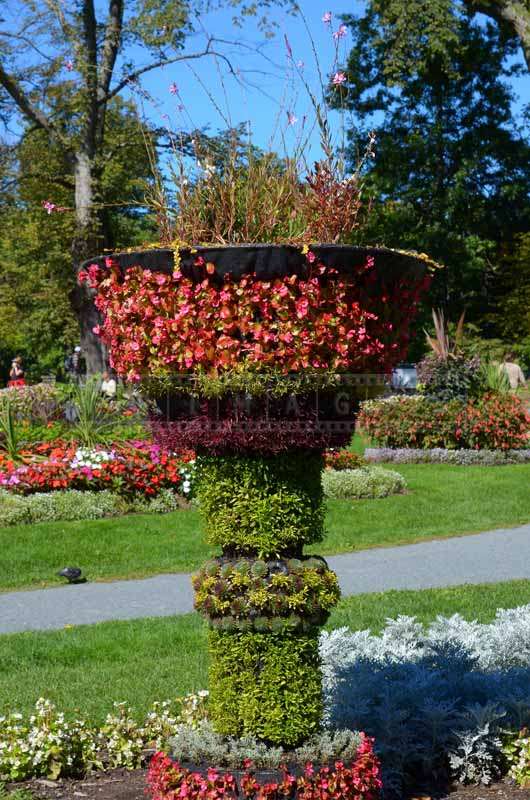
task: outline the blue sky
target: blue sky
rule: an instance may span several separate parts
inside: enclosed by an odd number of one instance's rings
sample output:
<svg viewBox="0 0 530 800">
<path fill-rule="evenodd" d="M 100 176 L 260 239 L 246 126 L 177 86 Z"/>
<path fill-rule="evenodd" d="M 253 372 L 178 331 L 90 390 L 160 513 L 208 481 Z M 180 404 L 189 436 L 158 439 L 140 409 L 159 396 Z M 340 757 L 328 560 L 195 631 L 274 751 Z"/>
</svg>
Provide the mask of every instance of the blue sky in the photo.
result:
<svg viewBox="0 0 530 800">
<path fill-rule="evenodd" d="M 141 83 L 158 102 L 158 109 L 147 101 L 144 106 L 147 115 L 164 125 L 164 114 L 168 115 L 172 124 L 199 127 L 209 125 L 212 131 L 226 127 L 226 123 L 251 123 L 253 141 L 261 147 L 273 146 L 279 152 L 295 150 L 298 140 L 307 134 L 310 138 L 310 157 L 319 157 L 318 133 L 315 128 L 311 134 L 311 126 L 314 115 L 308 94 L 292 66 L 302 61 L 304 67 L 299 67 L 317 98 L 321 98 L 319 67 L 325 79 L 334 68 L 337 54 L 332 32 L 340 23 L 339 15 L 351 4 L 342 0 L 329 0 L 324 8 L 314 2 L 301 3 L 307 22 L 308 32 L 303 21 L 278 8 L 272 10 L 268 16 L 277 24 L 275 37 L 268 40 L 258 28 L 255 20 L 249 18 L 242 29 L 233 28 L 231 11 L 220 11 L 204 16 L 200 22 L 207 34 L 230 41 L 235 44 L 220 46 L 241 73 L 237 78 L 231 76 L 227 67 L 222 61 L 211 58 L 169 66 L 146 77 Z M 198 33 L 187 41 L 187 51 L 201 50 L 205 35 Z M 337 136 L 341 137 L 342 125 L 338 114 L 331 112 L 330 119 Z M 345 57 L 351 44 L 346 36 L 340 43 L 338 55 L 340 60 Z M 330 10 L 333 15 L 331 27 L 322 23 L 322 14 Z M 298 119 L 294 125 L 287 125 L 287 112 L 292 112 Z M 172 97 L 169 88 L 172 83 L 178 84 L 179 94 Z M 292 49 L 293 59 L 288 61 L 285 35 Z M 318 54 L 318 65 L 313 52 L 311 39 Z M 182 104 L 185 110 L 177 111 Z"/>
<path fill-rule="evenodd" d="M 233 28 L 231 11 L 219 11 L 202 17 L 201 23 L 207 33 L 240 44 L 223 48 L 235 66 L 241 69 L 240 81 L 229 75 L 226 66 L 211 59 L 173 65 L 146 76 L 142 84 L 157 101 L 156 109 L 150 102 L 145 102 L 145 112 L 162 125 L 170 119 L 172 126 L 199 127 L 209 125 L 212 131 L 226 127 L 227 119 L 233 124 L 251 121 L 253 141 L 262 147 L 272 146 L 281 153 L 294 150 L 302 134 L 302 120 L 306 114 L 308 120 L 303 130 L 310 135 L 309 161 L 320 156 L 318 131 L 311 128 L 309 121 L 315 118 L 306 91 L 289 66 L 284 36 L 288 38 L 293 54 L 293 62 L 304 61 L 303 74 L 317 97 L 321 96 L 317 64 L 312 49 L 311 38 L 314 42 L 321 72 L 325 76 L 333 70 L 336 56 L 332 33 L 340 23 L 340 13 L 362 11 L 364 3 L 358 0 L 324 0 L 325 5 L 309 0 L 302 0 L 301 4 L 310 34 L 301 20 L 278 8 L 270 10 L 270 18 L 277 23 L 277 35 L 268 42 L 251 19 L 241 30 Z M 516 108 L 530 102 L 530 74 L 513 81 L 517 98 Z M 330 112 L 329 116 L 336 140 L 340 140 L 344 124 L 337 112 Z M 187 51 L 199 50 L 205 37 L 198 33 L 187 42 Z M 346 55 L 352 42 L 347 35 L 341 42 L 339 59 Z M 324 11 L 331 11 L 333 15 L 331 28 L 321 21 Z M 287 125 L 287 111 L 293 112 L 299 121 L 293 126 Z M 178 84 L 179 94 L 174 96 L 168 90 L 172 83 Z M 183 105 L 185 110 L 179 112 L 178 107 Z"/>
<path fill-rule="evenodd" d="M 292 153 L 302 138 L 310 138 L 306 156 L 309 163 L 321 156 L 318 130 L 312 126 L 314 115 L 307 93 L 293 70 L 293 64 L 304 61 L 302 73 L 317 98 L 322 98 L 319 83 L 319 67 L 325 79 L 334 70 L 336 55 L 332 32 L 338 28 L 341 13 L 361 13 L 365 4 L 362 0 L 311 0 L 300 0 L 300 5 L 306 18 L 308 31 L 302 20 L 273 5 L 269 11 L 269 17 L 276 25 L 276 36 L 268 41 L 252 18 L 247 19 L 243 28 L 234 28 L 233 12 L 225 1 L 223 9 L 203 16 L 198 27 L 203 29 L 187 39 L 185 52 L 195 52 L 202 49 L 207 34 L 232 42 L 219 46 L 240 72 L 239 78 L 231 76 L 224 62 L 210 58 L 176 64 L 145 74 L 141 84 L 151 98 L 142 101 L 144 114 L 158 125 L 168 125 L 172 129 L 209 127 L 212 132 L 243 122 L 251 124 L 253 142 L 264 148 L 271 147 L 281 154 Z M 513 81 L 517 109 L 530 102 L 530 75 L 525 70 L 525 75 Z M 7 26 L 16 27 L 20 13 L 20 0 L 7 0 L 2 9 Z M 351 121 L 347 118 L 342 120 L 339 113 L 331 111 L 328 115 L 336 142 L 340 143 L 342 131 Z M 150 60 L 148 54 L 138 47 L 125 54 L 138 67 Z M 349 34 L 340 42 L 339 61 L 346 57 L 351 44 Z M 104 21 L 107 2 L 96 0 L 98 15 Z M 321 21 L 326 11 L 332 12 L 332 23 L 329 27 Z M 293 126 L 287 125 L 287 112 L 293 113 L 298 120 Z M 291 62 L 287 57 L 286 35 L 294 56 Z M 20 129 L 16 124 L 7 134 L 8 139 L 16 135 Z M 178 86 L 178 96 L 169 92 L 172 83 Z M 318 56 L 318 66 L 313 53 L 312 40 Z"/>
</svg>

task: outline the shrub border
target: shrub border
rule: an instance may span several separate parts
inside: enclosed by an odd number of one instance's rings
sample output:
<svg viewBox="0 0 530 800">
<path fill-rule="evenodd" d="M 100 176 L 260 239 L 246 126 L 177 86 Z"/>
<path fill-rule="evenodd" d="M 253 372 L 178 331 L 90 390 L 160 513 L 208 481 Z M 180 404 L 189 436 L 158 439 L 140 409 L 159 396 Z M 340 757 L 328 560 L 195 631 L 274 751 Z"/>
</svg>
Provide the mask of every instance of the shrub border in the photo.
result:
<svg viewBox="0 0 530 800">
<path fill-rule="evenodd" d="M 411 463 L 435 463 L 465 466 L 477 465 L 484 466 L 499 466 L 513 464 L 523 464 L 530 463 L 530 448 L 523 449 L 497 450 L 451 449 L 437 448 L 425 449 L 403 448 L 367 448 L 363 456 L 367 462 L 372 464 L 385 463 L 394 463 L 398 464 Z"/>
</svg>

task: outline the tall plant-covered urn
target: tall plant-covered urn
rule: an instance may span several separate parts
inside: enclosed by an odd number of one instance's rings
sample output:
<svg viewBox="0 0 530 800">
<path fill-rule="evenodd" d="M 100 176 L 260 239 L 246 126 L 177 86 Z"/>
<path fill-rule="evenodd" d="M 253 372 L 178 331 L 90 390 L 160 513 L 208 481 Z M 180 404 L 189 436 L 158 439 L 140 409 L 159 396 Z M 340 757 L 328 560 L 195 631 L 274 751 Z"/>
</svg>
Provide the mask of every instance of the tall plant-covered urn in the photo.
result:
<svg viewBox="0 0 530 800">
<path fill-rule="evenodd" d="M 97 290 L 96 304 L 102 315 L 101 334 L 109 348 L 113 368 L 126 379 L 139 382 L 157 403 L 151 424 L 156 440 L 173 450 L 194 449 L 197 455 L 199 507 L 207 541 L 219 551 L 193 578 L 196 607 L 209 624 L 210 715 L 217 732 L 237 736 L 251 734 L 270 743 L 294 746 L 318 730 L 322 716 L 322 695 L 318 640 L 319 629 L 340 596 L 336 577 L 321 557 L 304 555 L 304 546 L 320 542 L 324 535 L 324 510 L 321 477 L 325 447 L 345 445 L 351 438 L 359 400 L 380 390 L 383 377 L 404 357 L 419 300 L 430 282 L 430 261 L 420 256 L 386 249 L 333 246 L 244 245 L 130 252 L 88 262 L 82 276 Z"/>
</svg>

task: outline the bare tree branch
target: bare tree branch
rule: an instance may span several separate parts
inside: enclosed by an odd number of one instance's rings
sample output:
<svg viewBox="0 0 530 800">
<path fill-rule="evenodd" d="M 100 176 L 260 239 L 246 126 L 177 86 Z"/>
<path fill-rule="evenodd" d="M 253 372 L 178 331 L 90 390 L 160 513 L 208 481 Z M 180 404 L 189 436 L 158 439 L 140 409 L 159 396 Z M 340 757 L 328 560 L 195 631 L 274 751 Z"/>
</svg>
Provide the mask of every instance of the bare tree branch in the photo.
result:
<svg viewBox="0 0 530 800">
<path fill-rule="evenodd" d="M 58 130 L 54 127 L 49 118 L 36 107 L 32 103 L 16 79 L 11 75 L 6 72 L 2 64 L 0 62 L 0 83 L 15 102 L 17 106 L 26 118 L 34 123 L 39 128 L 44 130 L 66 150 L 69 149 L 65 141 Z"/>
<path fill-rule="evenodd" d="M 91 158 L 95 154 L 95 141 L 98 118 L 97 86 L 98 82 L 97 67 L 97 23 L 94 5 L 94 0 L 83 0 L 82 9 L 82 25 L 84 49 L 84 60 L 83 69 L 86 88 L 87 113 L 84 125 L 84 132 L 85 146 Z"/>
<path fill-rule="evenodd" d="M 36 46 L 33 40 L 28 37 L 21 34 L 17 34 L 12 32 L 0 31 L 0 37 L 4 37 L 10 39 L 14 39 L 22 41 L 32 49 L 42 58 L 46 60 L 51 63 L 55 60 L 53 57 L 45 53 Z"/>
<path fill-rule="evenodd" d="M 97 96 L 99 110 L 97 124 L 96 137 L 98 141 L 102 141 L 104 133 L 106 102 L 100 102 L 107 97 L 120 45 L 122 31 L 124 7 L 124 0 L 109 0 L 109 15 L 102 50 L 99 73 Z"/>
<path fill-rule="evenodd" d="M 119 49 L 123 22 L 124 4 L 123 0 L 110 0 L 109 7 L 109 17 L 106 29 L 102 50 L 100 69 L 99 85 L 98 89 L 101 97 L 106 96 L 109 90 L 111 80 L 115 64 Z"/>
<path fill-rule="evenodd" d="M 118 94 L 128 85 L 134 82 L 142 75 L 157 68 L 182 61 L 195 60 L 208 56 L 213 56 L 222 59 L 228 66 L 231 73 L 236 76 L 236 72 L 227 56 L 212 49 L 212 45 L 215 39 L 209 39 L 205 48 L 200 52 L 181 55 L 170 58 L 164 58 L 131 72 L 116 84 L 105 96 L 100 99 L 100 104 L 107 101 Z"/>
<path fill-rule="evenodd" d="M 500 24 L 506 25 L 520 41 L 527 66 L 530 71 L 530 5 L 528 0 L 464 0 L 470 10 L 482 13 L 490 17 Z"/>
</svg>

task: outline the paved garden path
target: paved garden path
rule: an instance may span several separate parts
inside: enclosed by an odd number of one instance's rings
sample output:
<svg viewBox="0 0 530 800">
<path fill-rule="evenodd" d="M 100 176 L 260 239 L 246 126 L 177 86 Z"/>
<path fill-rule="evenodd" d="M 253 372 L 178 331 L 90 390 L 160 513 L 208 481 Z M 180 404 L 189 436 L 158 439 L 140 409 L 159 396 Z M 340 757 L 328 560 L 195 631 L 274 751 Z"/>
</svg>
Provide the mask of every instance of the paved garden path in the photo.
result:
<svg viewBox="0 0 530 800">
<path fill-rule="evenodd" d="M 520 527 L 390 548 L 380 548 L 329 557 L 327 562 L 338 574 L 343 595 L 349 595 L 397 589 L 418 589 L 456 585 L 466 583 L 483 583 L 525 578 L 530 579 L 530 523 Z M 159 617 L 190 612 L 193 607 L 193 596 L 188 574 L 167 575 L 108 583 L 90 583 L 38 590 L 0 594 L 0 633 L 30 630 L 60 629 L 66 625 L 78 625 L 111 620 L 122 620 L 145 617 Z"/>
</svg>

